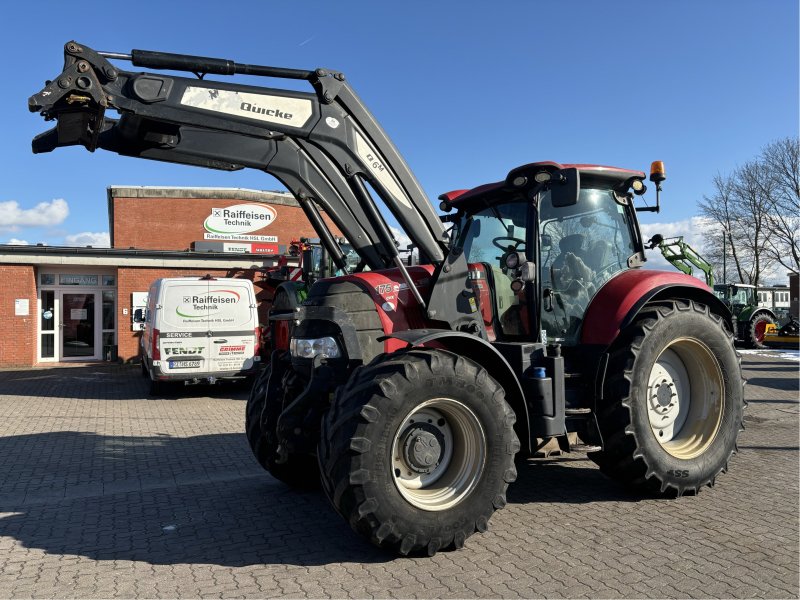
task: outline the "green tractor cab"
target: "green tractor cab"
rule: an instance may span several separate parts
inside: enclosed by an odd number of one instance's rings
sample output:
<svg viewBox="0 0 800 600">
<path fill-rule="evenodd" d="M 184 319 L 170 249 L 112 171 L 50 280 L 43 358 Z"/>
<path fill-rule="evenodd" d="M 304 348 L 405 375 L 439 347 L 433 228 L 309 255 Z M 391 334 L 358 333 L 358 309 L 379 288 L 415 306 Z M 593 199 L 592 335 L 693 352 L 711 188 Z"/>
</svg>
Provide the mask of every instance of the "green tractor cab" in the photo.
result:
<svg viewBox="0 0 800 600">
<path fill-rule="evenodd" d="M 776 315 L 769 309 L 758 306 L 756 287 L 751 284 L 717 284 L 713 286 L 714 294 L 728 306 L 732 313 L 736 339 L 749 348 L 765 348 L 764 341 L 767 326 L 777 322 Z"/>
</svg>

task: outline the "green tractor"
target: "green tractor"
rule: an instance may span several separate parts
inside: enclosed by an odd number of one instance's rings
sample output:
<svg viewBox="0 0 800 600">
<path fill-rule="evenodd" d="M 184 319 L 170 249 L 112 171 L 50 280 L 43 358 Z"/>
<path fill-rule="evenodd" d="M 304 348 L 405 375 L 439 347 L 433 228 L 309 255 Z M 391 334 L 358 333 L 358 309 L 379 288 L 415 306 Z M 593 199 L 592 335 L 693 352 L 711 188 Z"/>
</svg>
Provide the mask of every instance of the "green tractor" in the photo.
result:
<svg viewBox="0 0 800 600">
<path fill-rule="evenodd" d="M 749 348 L 765 348 L 763 341 L 768 324 L 775 324 L 777 320 L 776 316 L 770 309 L 758 306 L 758 300 L 755 286 L 748 284 L 736 283 L 738 284 L 717 284 L 713 286 L 714 294 L 728 306 L 732 313 L 736 339 Z"/>
</svg>

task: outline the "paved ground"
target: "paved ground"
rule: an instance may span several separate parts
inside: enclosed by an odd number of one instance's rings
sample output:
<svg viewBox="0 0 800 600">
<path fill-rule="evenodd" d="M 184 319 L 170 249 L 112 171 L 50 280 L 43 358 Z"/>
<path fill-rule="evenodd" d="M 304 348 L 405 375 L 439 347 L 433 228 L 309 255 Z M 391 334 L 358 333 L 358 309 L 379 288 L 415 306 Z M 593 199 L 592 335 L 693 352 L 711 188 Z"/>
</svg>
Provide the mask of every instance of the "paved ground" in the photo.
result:
<svg viewBox="0 0 800 600">
<path fill-rule="evenodd" d="M 489 533 L 470 537 L 464 550 L 418 559 L 398 559 L 374 549 L 353 534 L 319 494 L 295 494 L 272 480 L 253 461 L 243 435 L 244 391 L 228 389 L 199 389 L 200 397 L 148 399 L 137 371 L 130 367 L 84 367 L 0 372 L 0 596 L 20 597 L 262 597 L 269 596 L 312 597 L 798 597 L 798 362 L 749 354 L 745 358 L 749 406 L 739 455 L 714 489 L 676 501 L 632 499 L 606 478 L 581 454 L 567 460 L 535 460 L 521 470 L 519 480 L 510 490 L 508 507 L 494 516 Z"/>
</svg>

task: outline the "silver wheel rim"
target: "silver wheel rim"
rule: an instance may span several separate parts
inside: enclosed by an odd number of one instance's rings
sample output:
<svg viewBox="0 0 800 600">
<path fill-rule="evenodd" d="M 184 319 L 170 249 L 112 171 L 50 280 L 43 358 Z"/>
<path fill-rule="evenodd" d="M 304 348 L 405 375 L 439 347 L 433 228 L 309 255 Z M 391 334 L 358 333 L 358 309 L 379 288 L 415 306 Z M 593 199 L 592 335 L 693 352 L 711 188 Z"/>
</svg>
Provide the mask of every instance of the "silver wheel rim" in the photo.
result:
<svg viewBox="0 0 800 600">
<path fill-rule="evenodd" d="M 661 446 L 674 457 L 687 460 L 698 456 L 708 449 L 719 431 L 724 407 L 724 383 L 718 361 L 709 348 L 699 340 L 691 338 L 681 338 L 673 341 L 664 349 L 651 369 L 647 390 L 647 413 L 652 432 Z"/>
<path fill-rule="evenodd" d="M 406 415 L 396 433 L 392 444 L 391 469 L 395 485 L 404 499 L 417 508 L 429 511 L 445 510 L 461 502 L 476 486 L 484 468 L 487 450 L 486 438 L 480 422 L 474 413 L 462 403 L 449 398 L 435 398 L 420 404 Z"/>
</svg>

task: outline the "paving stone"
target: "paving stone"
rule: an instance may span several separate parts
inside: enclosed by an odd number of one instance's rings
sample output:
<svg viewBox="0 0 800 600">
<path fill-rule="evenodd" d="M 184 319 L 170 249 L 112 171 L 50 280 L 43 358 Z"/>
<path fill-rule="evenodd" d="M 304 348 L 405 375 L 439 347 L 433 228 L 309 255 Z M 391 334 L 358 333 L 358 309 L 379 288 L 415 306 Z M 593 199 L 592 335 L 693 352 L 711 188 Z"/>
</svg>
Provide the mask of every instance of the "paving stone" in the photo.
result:
<svg viewBox="0 0 800 600">
<path fill-rule="evenodd" d="M 489 533 L 471 537 L 463 550 L 427 558 L 395 558 L 364 543 L 334 512 L 320 493 L 294 493 L 263 472 L 253 458 L 243 434 L 245 391 L 228 387 L 186 389 L 187 397 L 150 398 L 135 366 L 100 366 L 0 371 L 0 597 L 118 598 L 387 597 L 411 598 L 548 597 L 662 598 L 667 597 L 798 597 L 799 530 L 798 363 L 759 355 L 743 356 L 749 404 L 739 454 L 714 488 L 676 501 L 634 498 L 606 479 L 584 455 L 532 460 L 519 466 L 519 480 L 509 489 L 508 506 L 493 517 Z"/>
</svg>

